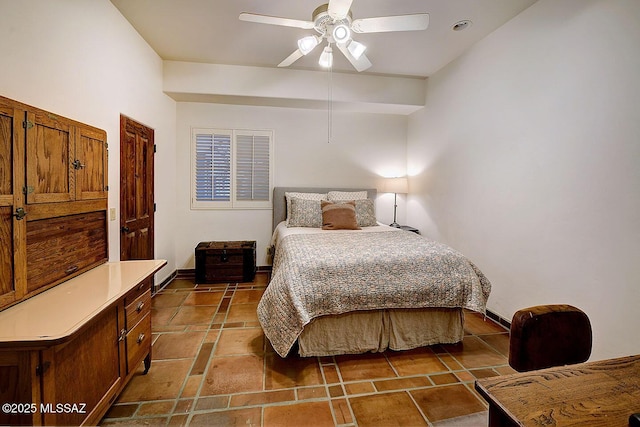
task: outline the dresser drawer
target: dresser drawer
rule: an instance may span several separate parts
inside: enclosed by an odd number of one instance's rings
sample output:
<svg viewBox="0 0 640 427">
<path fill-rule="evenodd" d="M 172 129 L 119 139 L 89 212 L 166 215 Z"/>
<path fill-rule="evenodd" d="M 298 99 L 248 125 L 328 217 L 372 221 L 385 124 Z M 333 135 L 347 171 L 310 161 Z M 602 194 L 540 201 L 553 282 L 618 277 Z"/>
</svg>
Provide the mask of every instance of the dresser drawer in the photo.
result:
<svg viewBox="0 0 640 427">
<path fill-rule="evenodd" d="M 127 306 L 137 299 L 141 295 L 147 291 L 151 289 L 151 284 L 152 278 L 150 278 L 140 283 L 134 288 L 127 293 L 125 297 L 125 305 Z"/>
<path fill-rule="evenodd" d="M 150 353 L 151 343 L 151 314 L 146 314 L 137 325 L 127 333 L 126 337 L 127 355 L 127 372 L 135 370 L 145 356 Z"/>
<path fill-rule="evenodd" d="M 150 312 L 151 298 L 151 294 L 150 290 L 149 289 L 132 302 L 126 306 L 126 329 L 129 330 L 135 326 L 140 320 L 145 315 Z"/>
</svg>

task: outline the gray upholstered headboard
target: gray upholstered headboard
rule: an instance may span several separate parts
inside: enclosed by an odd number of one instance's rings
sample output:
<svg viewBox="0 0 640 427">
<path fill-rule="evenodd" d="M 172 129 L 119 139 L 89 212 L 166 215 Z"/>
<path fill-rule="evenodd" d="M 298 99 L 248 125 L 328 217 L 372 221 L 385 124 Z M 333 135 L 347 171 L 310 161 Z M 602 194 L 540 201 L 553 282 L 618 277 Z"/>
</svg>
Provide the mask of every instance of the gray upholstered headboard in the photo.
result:
<svg viewBox="0 0 640 427">
<path fill-rule="evenodd" d="M 317 187 L 319 188 L 307 187 L 274 187 L 273 192 L 273 207 L 272 230 L 274 230 L 278 224 L 286 219 L 286 205 L 285 192 L 296 192 L 319 193 L 326 193 L 330 191 L 367 191 L 368 198 L 375 199 L 377 194 L 377 189 L 349 188 L 325 188 Z"/>
</svg>

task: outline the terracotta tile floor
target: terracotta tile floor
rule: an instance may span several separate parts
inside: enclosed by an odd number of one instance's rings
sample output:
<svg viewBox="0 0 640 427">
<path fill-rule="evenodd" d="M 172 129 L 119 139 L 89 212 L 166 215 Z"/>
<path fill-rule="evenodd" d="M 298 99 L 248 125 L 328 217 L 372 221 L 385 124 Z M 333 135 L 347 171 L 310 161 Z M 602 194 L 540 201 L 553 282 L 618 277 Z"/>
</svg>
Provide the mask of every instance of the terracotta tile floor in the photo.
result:
<svg viewBox="0 0 640 427">
<path fill-rule="evenodd" d="M 454 345 L 439 345 L 407 351 L 317 358 L 279 357 L 264 337 L 256 315 L 257 303 L 268 282 L 268 273 L 260 272 L 252 283 L 197 285 L 191 280 L 176 279 L 152 298 L 153 345 L 151 370 L 145 375 L 139 370 L 102 421 L 101 425 L 149 425 L 272 426 L 470 426 L 487 425 L 487 405 L 473 388 L 474 379 L 515 372 L 507 364 L 508 331 L 493 321 L 474 312 L 467 312 L 465 318 L 465 336 L 462 343 Z"/>
</svg>

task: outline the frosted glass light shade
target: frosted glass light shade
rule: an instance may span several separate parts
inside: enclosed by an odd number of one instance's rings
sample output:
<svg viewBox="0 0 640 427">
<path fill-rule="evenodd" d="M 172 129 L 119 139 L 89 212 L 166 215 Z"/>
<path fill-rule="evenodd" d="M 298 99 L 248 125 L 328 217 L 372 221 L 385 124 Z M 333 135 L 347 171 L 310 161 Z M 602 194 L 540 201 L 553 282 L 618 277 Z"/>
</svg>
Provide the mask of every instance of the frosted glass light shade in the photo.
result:
<svg viewBox="0 0 640 427">
<path fill-rule="evenodd" d="M 326 46 L 328 47 L 325 47 L 319 59 L 319 65 L 323 67 L 328 68 L 332 66 L 333 58 L 332 53 L 332 49 L 330 46 Z"/>
<path fill-rule="evenodd" d="M 300 51 L 301 51 L 303 55 L 307 55 L 310 52 L 316 47 L 319 42 L 318 38 L 315 36 L 311 35 L 302 38 L 298 40 L 298 47 Z"/>
<path fill-rule="evenodd" d="M 351 54 L 355 59 L 359 59 L 366 49 L 366 46 L 356 41 L 351 41 L 347 48 Z"/>
<path fill-rule="evenodd" d="M 344 43 L 348 41 L 351 35 L 351 31 L 350 30 L 346 25 L 342 24 L 336 26 L 333 30 L 333 31 L 332 35 L 336 43 Z"/>
</svg>

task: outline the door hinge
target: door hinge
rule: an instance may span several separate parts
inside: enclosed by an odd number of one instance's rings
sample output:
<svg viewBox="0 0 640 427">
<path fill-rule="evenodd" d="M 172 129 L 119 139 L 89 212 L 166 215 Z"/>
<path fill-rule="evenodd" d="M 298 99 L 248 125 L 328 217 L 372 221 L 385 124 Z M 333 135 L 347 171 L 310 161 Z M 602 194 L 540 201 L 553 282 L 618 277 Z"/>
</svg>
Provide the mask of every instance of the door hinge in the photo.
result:
<svg viewBox="0 0 640 427">
<path fill-rule="evenodd" d="M 104 187 L 105 192 L 106 191 L 109 191 L 109 186 L 108 185 Z"/>
<path fill-rule="evenodd" d="M 37 365 L 36 368 L 36 375 L 38 376 L 42 376 L 49 368 L 51 364 L 51 362 L 50 361 L 46 361 L 42 363 Z"/>
<path fill-rule="evenodd" d="M 24 120 L 22 124 L 23 124 L 23 128 L 28 129 L 30 129 L 34 127 L 34 122 L 33 122 L 29 120 Z"/>
<path fill-rule="evenodd" d="M 158 211 L 157 210 L 157 205 L 154 201 L 153 207 L 154 205 L 154 212 Z"/>
<path fill-rule="evenodd" d="M 154 144 L 153 149 L 154 149 L 154 153 L 158 152 L 157 151 L 157 144 Z"/>
</svg>

